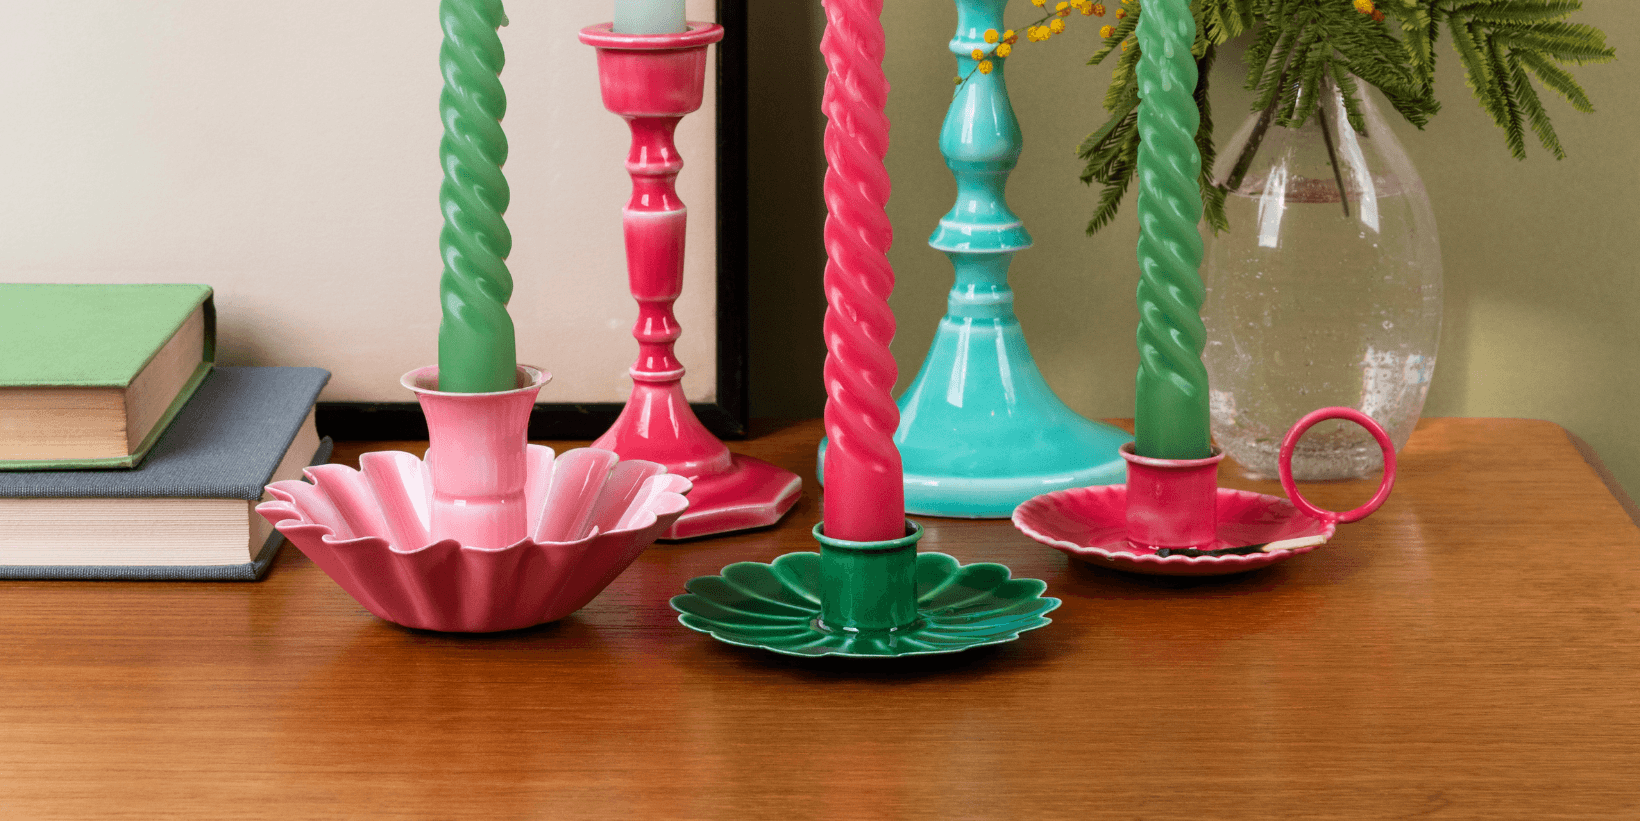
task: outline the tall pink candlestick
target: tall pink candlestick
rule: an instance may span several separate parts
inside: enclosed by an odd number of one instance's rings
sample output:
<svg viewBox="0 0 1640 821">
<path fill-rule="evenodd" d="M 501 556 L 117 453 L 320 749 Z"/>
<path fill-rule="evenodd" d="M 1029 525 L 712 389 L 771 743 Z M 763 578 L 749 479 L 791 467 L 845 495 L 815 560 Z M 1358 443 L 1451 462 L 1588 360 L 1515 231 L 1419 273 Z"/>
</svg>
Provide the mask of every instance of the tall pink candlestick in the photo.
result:
<svg viewBox="0 0 1640 821">
<path fill-rule="evenodd" d="M 579 39 L 597 48 L 601 92 L 606 108 L 630 122 L 632 141 L 626 164 L 633 181 L 633 195 L 622 211 L 630 289 L 640 308 L 634 331 L 640 354 L 630 373 L 634 381 L 632 395 L 614 425 L 593 444 L 627 458 L 657 462 L 694 483 L 688 509 L 662 538 L 681 539 L 773 525 L 799 500 L 801 482 L 796 475 L 763 461 L 731 452 L 699 422 L 680 385 L 685 372 L 672 347 L 682 333 L 672 308 L 683 289 L 687 212 L 674 187 L 683 162 L 672 137 L 680 119 L 700 107 L 704 96 L 708 45 L 722 39 L 725 30 L 717 24 L 693 23 L 688 32 L 652 34 L 617 33 L 607 23 L 583 28 Z"/>
<path fill-rule="evenodd" d="M 884 0 L 823 0 L 828 24 L 820 47 L 829 71 L 822 106 L 828 121 L 823 141 L 828 167 L 823 190 L 828 212 L 824 235 L 828 261 L 823 278 L 828 302 L 824 331 L 828 352 L 824 372 L 827 395 L 824 424 L 829 441 L 825 456 L 824 531 L 829 538 L 853 541 L 886 541 L 905 537 L 904 496 L 901 459 L 892 438 L 898 424 L 898 409 L 891 396 L 898 369 L 888 349 L 896 324 L 887 303 L 895 278 L 887 257 L 893 233 L 885 208 L 892 187 L 884 164 L 890 129 L 885 109 L 888 86 L 883 70 L 885 38 L 880 19 Z"/>
</svg>

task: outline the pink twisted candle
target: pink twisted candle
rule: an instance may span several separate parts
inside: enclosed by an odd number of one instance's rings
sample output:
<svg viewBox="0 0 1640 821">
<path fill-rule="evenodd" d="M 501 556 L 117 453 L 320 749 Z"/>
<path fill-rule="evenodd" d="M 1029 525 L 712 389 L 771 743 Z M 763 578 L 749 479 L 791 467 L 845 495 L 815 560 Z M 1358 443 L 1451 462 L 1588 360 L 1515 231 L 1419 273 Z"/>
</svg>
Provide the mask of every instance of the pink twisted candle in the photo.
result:
<svg viewBox="0 0 1640 821">
<path fill-rule="evenodd" d="M 828 121 L 823 140 L 828 167 L 823 189 L 828 212 L 824 235 L 828 261 L 824 276 L 828 307 L 823 327 L 828 351 L 824 372 L 826 389 L 825 426 L 829 442 L 825 456 L 824 532 L 831 538 L 852 541 L 888 541 L 905 536 L 902 461 L 892 439 L 900 416 L 890 394 L 898 370 L 888 348 L 896 326 L 887 302 L 895 280 L 887 257 L 893 230 L 884 210 L 892 187 L 884 165 L 890 127 L 885 112 L 888 85 L 882 68 L 886 40 L 880 19 L 884 0 L 822 0 L 828 21 L 821 47 L 828 71 L 822 107 Z"/>
</svg>

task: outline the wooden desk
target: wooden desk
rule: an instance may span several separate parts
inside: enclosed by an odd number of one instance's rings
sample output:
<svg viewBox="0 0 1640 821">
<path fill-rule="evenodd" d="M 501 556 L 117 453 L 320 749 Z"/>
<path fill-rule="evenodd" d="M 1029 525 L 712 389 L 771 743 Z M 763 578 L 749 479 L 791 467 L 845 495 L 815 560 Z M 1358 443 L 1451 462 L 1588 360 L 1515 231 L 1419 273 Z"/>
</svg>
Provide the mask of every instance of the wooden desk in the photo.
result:
<svg viewBox="0 0 1640 821">
<path fill-rule="evenodd" d="M 653 548 L 587 609 L 555 625 L 490 637 L 411 632 L 373 618 L 291 547 L 263 583 L 0 583 L 0 817 L 267 817 L 723 819 L 1006 818 L 1640 818 L 1640 532 L 1560 427 L 1524 420 L 1426 419 L 1404 453 L 1401 483 L 1385 509 L 1314 553 L 1244 576 L 1201 580 L 1142 578 L 1082 565 L 1027 539 L 1005 521 L 927 520 L 923 549 L 1006 563 L 1064 600 L 1051 625 L 1009 644 L 946 657 L 897 661 L 801 660 L 725 645 L 679 626 L 666 602 L 689 579 L 730 563 L 813 549 L 815 422 L 785 427 L 734 447 L 785 465 L 806 477 L 807 495 L 780 526 L 763 532 Z M 1368 482 L 1311 486 L 1314 501 L 1342 510 L 1367 498 Z M 1227 467 L 1223 484 L 1280 493 Z M 384 443 L 344 443 L 340 462 Z"/>
</svg>

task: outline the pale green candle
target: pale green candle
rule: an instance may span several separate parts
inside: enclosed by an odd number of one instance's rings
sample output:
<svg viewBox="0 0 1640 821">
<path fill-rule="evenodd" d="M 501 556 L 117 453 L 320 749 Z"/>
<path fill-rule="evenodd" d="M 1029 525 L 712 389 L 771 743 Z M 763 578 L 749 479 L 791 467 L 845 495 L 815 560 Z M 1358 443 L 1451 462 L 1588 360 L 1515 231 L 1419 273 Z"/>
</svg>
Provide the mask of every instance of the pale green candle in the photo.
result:
<svg viewBox="0 0 1640 821">
<path fill-rule="evenodd" d="M 684 0 L 615 0 L 613 31 L 617 33 L 646 35 L 678 33 L 686 31 Z"/>
<path fill-rule="evenodd" d="M 445 83 L 439 104 L 445 131 L 438 153 L 446 176 L 438 194 L 446 223 L 438 239 L 445 268 L 439 285 L 443 315 L 439 330 L 439 391 L 463 393 L 500 392 L 517 388 L 515 329 L 506 307 L 514 286 L 506 263 L 513 241 L 503 217 L 511 197 L 502 169 L 509 147 L 500 123 L 506 109 L 506 97 L 499 78 L 505 55 L 496 29 L 507 22 L 501 0 L 440 0 L 439 15 L 444 35 L 439 61 Z"/>
<path fill-rule="evenodd" d="M 1136 385 L 1135 448 L 1139 455 L 1165 459 L 1201 459 L 1211 455 L 1207 374 L 1201 358 L 1205 343 L 1205 329 L 1199 313 L 1205 293 L 1199 272 L 1203 249 L 1198 227 L 1203 209 L 1198 181 L 1202 161 L 1194 140 L 1200 117 L 1194 97 L 1199 72 L 1190 51 L 1196 26 L 1187 0 L 1146 0 L 1136 27 L 1141 56 L 1135 73 L 1139 90 L 1138 129 L 1141 137 L 1136 174 L 1139 184 L 1137 211 L 1141 229 L 1137 252 L 1142 276 L 1137 291 L 1140 321 L 1137 335 L 1140 359 Z"/>
</svg>

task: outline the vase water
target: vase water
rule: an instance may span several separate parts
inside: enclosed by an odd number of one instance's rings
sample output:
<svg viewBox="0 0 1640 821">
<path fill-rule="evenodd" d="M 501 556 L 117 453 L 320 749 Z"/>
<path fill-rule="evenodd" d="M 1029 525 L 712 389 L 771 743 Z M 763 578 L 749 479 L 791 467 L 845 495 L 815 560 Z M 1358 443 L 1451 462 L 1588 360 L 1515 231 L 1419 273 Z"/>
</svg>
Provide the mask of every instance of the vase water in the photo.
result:
<svg viewBox="0 0 1640 821">
<path fill-rule="evenodd" d="M 1219 155 L 1213 179 L 1227 190 L 1225 210 L 1230 230 L 1206 237 L 1204 319 L 1208 336 L 1204 359 L 1210 374 L 1212 430 L 1216 441 L 1231 457 L 1255 474 L 1274 477 L 1281 440 L 1293 422 L 1317 406 L 1334 405 L 1359 409 L 1386 427 L 1397 449 L 1405 444 L 1419 418 L 1434 368 L 1441 324 L 1442 268 L 1433 213 L 1421 179 L 1369 95 L 1362 94 L 1364 132 L 1351 127 L 1340 90 L 1324 82 L 1317 114 L 1298 129 L 1275 127 L 1254 114 Z M 1360 477 L 1378 471 L 1383 463 L 1379 446 L 1358 427 L 1327 421 L 1310 433 L 1293 457 L 1292 472 L 1300 480 Z"/>
</svg>

